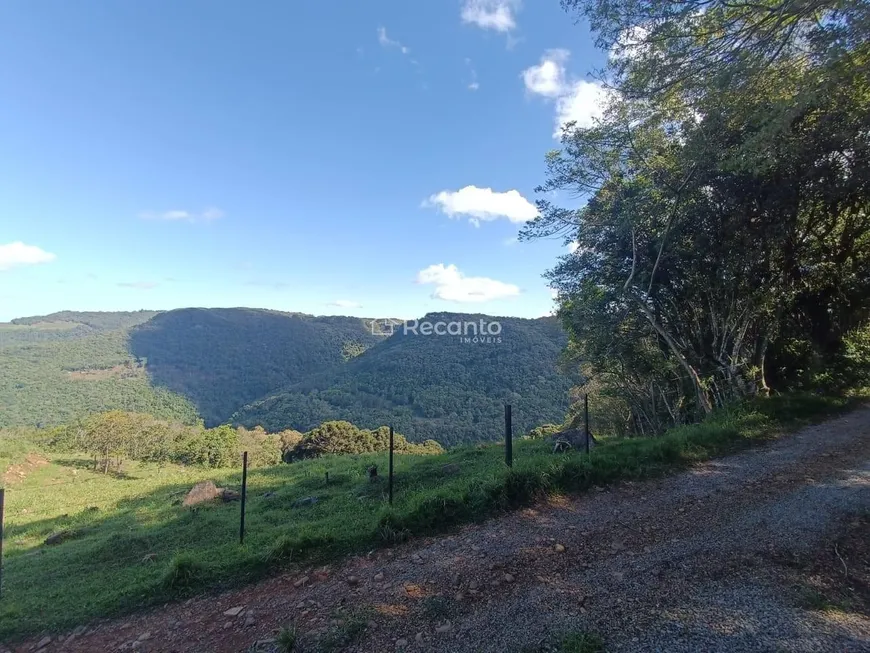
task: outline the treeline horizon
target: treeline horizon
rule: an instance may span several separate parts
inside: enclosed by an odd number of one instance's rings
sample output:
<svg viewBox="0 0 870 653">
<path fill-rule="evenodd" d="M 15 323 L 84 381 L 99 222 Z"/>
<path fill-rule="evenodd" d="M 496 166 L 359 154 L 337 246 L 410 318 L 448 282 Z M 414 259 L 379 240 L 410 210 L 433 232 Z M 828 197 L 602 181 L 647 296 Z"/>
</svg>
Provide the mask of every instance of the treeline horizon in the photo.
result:
<svg viewBox="0 0 870 653">
<path fill-rule="evenodd" d="M 87 415 L 68 424 L 46 428 L 14 427 L 0 428 L 0 437 L 21 440 L 44 447 L 49 451 L 87 454 L 94 460 L 94 468 L 105 473 L 122 471 L 125 460 L 133 460 L 164 465 L 169 463 L 210 468 L 241 467 L 241 453 L 247 452 L 250 467 L 270 466 L 329 455 L 374 453 L 389 450 L 389 426 L 383 426 L 373 429 L 364 429 L 342 420 L 326 422 L 306 432 L 289 429 L 272 433 L 259 426 L 250 429 L 229 424 L 206 428 L 201 419 L 194 425 L 158 418 L 150 414 L 114 410 Z M 410 443 L 403 434 L 394 432 L 394 451 L 399 454 L 424 455 L 443 453 L 445 449 L 434 439 L 419 443 Z"/>
</svg>

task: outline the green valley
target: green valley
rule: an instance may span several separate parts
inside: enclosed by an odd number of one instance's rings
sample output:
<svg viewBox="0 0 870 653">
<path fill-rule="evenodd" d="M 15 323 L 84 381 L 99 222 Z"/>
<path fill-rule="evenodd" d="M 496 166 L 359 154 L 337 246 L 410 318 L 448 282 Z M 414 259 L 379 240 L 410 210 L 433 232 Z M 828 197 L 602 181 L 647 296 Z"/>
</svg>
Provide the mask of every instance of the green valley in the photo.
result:
<svg viewBox="0 0 870 653">
<path fill-rule="evenodd" d="M 109 313 L 60 313 L 49 316 L 20 319 L 0 327 L 0 426 L 53 426 L 104 411 L 120 410 L 193 424 L 201 418 L 207 427 L 232 421 L 249 427 L 262 426 L 273 432 L 289 429 L 308 431 L 327 421 L 345 420 L 371 430 L 390 423 L 416 443 L 432 438 L 445 445 L 501 438 L 504 403 L 514 404 L 517 428 L 525 432 L 544 422 L 562 422 L 568 406 L 568 392 L 573 381 L 559 371 L 558 361 L 567 339 L 555 318 L 498 318 L 501 332 L 497 339 L 463 342 L 459 336 L 404 335 L 400 327 L 393 336 L 372 335 L 371 320 L 348 317 L 323 317 L 256 309 L 211 309 L 191 308 L 163 312 Z M 431 322 L 495 320 L 481 315 L 438 313 L 425 316 Z"/>
</svg>

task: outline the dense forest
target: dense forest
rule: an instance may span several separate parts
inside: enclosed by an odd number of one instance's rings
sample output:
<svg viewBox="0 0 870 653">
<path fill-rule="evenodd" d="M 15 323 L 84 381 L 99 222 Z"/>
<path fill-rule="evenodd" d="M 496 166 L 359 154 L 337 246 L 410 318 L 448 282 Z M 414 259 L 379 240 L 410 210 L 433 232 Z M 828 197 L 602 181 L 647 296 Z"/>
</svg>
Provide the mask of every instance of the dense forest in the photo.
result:
<svg viewBox="0 0 870 653">
<path fill-rule="evenodd" d="M 654 435 L 671 425 L 701 419 L 717 407 L 759 394 L 796 389 L 820 390 L 864 382 L 870 356 L 870 46 L 870 6 L 865 1 L 752 3 L 697 0 L 633 2 L 629 0 L 562 0 L 568 10 L 589 23 L 610 60 L 602 75 L 606 99 L 601 118 L 590 126 L 567 125 L 561 134 L 561 148 L 547 155 L 547 179 L 540 189 L 539 217 L 524 228 L 524 238 L 562 236 L 575 247 L 548 274 L 560 302 L 559 316 L 570 336 L 569 355 L 583 371 L 599 412 L 606 406 L 611 431 Z M 554 197 L 587 197 L 582 208 L 566 208 Z"/>
<path fill-rule="evenodd" d="M 398 330 L 393 336 L 343 366 L 310 377 L 280 393 L 254 403 L 237 412 L 233 420 L 248 426 L 262 425 L 269 430 L 293 429 L 308 430 L 325 421 L 346 419 L 368 428 L 390 423 L 414 441 L 433 439 L 446 445 L 503 438 L 505 402 L 512 404 L 517 432 L 525 432 L 545 422 L 562 422 L 567 409 L 571 380 L 557 371 L 557 362 L 567 340 L 555 319 L 498 318 L 502 328 L 498 342 L 476 344 L 461 342 L 459 336 L 416 335 Z M 435 312 L 423 318 L 431 322 L 478 321 L 486 316 Z"/>
<path fill-rule="evenodd" d="M 252 309 L 182 309 L 160 313 L 84 314 L 66 312 L 0 326 L 0 425 L 48 426 L 74 423 L 90 414 L 118 410 L 195 426 L 200 418 L 208 428 L 230 421 L 278 432 L 291 428 L 304 433 L 330 421 L 350 421 L 367 430 L 391 424 L 415 443 L 430 439 L 448 444 L 497 439 L 503 432 L 503 403 L 513 403 L 517 434 L 546 422 L 562 422 L 566 411 L 571 380 L 557 371 L 558 358 L 567 338 L 553 317 L 533 320 L 501 318 L 500 342 L 462 344 L 456 336 L 371 336 L 370 321 L 346 317 L 321 317 Z M 442 313 L 426 316 L 431 321 L 480 320 L 485 316 Z"/>
<path fill-rule="evenodd" d="M 0 426 L 21 425 L 36 426 L 62 424 L 85 414 L 115 409 L 149 413 L 159 418 L 174 419 L 190 424 L 197 420 L 196 408 L 182 396 L 152 385 L 145 370 L 129 352 L 127 330 L 105 330 L 101 327 L 65 320 L 58 322 L 37 322 L 30 326 L 19 324 L 0 326 Z M 115 327 L 117 320 L 111 320 L 107 324 Z"/>
<path fill-rule="evenodd" d="M 57 425 L 88 414 L 116 409 L 143 413 L 191 424 L 201 417 L 209 427 L 227 421 L 233 412 L 247 403 L 299 380 L 302 376 L 343 362 L 377 341 L 366 322 L 356 318 L 311 316 L 250 309 L 183 309 L 169 312 L 85 313 L 66 311 L 45 316 L 18 319 L 0 326 L 0 425 Z"/>
<path fill-rule="evenodd" d="M 349 317 L 316 317 L 308 315 L 255 309 L 208 309 L 190 308 L 165 312 L 130 330 L 129 349 L 136 358 L 144 360 L 153 383 L 188 398 L 195 406 L 207 425 L 225 423 L 240 407 L 313 374 L 341 364 L 349 357 L 359 354 L 383 338 L 372 335 L 368 320 Z"/>
</svg>

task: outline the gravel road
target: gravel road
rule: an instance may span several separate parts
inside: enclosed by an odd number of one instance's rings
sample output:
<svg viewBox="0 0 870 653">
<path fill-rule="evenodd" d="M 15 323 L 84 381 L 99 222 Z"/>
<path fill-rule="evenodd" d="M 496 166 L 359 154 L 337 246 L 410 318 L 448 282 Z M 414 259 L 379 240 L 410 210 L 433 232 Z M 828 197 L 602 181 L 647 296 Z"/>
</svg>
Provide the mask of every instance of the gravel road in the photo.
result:
<svg viewBox="0 0 870 653">
<path fill-rule="evenodd" d="M 870 407 L 840 418 L 808 428 L 761 448 L 700 465 L 685 473 L 645 483 L 627 483 L 580 497 L 555 500 L 438 538 L 423 539 L 319 569 L 304 569 L 245 588 L 101 624 L 44 642 L 41 651 L 273 651 L 276 628 L 294 622 L 309 643 L 319 643 L 320 649 L 358 651 L 542 652 L 551 650 L 560 633 L 586 631 L 601 635 L 609 652 L 870 652 L 869 571 L 870 531 Z M 859 598 L 832 610 L 807 605 L 807 590 L 838 575 L 841 589 Z M 33 639 L 12 649 L 30 652 L 40 639 Z"/>
</svg>

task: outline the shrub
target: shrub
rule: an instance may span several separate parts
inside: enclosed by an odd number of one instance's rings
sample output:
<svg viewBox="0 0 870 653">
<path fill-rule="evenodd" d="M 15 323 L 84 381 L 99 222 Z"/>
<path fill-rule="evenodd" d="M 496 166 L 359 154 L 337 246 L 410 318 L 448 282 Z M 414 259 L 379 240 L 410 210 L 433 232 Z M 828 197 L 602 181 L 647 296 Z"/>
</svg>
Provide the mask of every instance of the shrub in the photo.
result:
<svg viewBox="0 0 870 653">
<path fill-rule="evenodd" d="M 329 421 L 306 433 L 292 449 L 285 453 L 285 460 L 297 460 L 331 454 L 358 454 L 385 451 L 389 450 L 389 429 L 385 425 L 373 430 L 361 429 L 348 421 Z M 394 432 L 394 451 L 401 453 L 424 455 L 439 454 L 445 452 L 440 444 L 433 440 L 428 440 L 421 444 L 410 443 L 403 435 Z"/>
<path fill-rule="evenodd" d="M 162 580 L 162 584 L 164 588 L 172 592 L 179 593 L 184 592 L 189 590 L 203 580 L 205 569 L 203 565 L 191 555 L 182 553 L 173 557 L 163 575 Z"/>
<path fill-rule="evenodd" d="M 297 638 L 298 637 L 296 627 L 292 625 L 281 628 L 276 639 L 276 643 L 279 653 L 292 653 L 296 650 Z"/>
<path fill-rule="evenodd" d="M 264 554 L 263 560 L 266 564 L 278 566 L 286 564 L 294 560 L 308 556 L 314 553 L 324 556 L 335 543 L 335 538 L 331 535 L 312 533 L 304 533 L 296 536 L 284 535 L 280 536 Z"/>
<path fill-rule="evenodd" d="M 526 437 L 533 439 L 540 439 L 548 437 L 560 431 L 561 429 L 560 425 L 550 424 L 546 424 L 533 428 Z"/>
<path fill-rule="evenodd" d="M 276 434 L 270 436 L 261 426 L 249 431 L 243 427 L 238 427 L 238 450 L 248 452 L 248 464 L 252 467 L 260 467 L 277 465 L 282 462 L 282 448 L 280 436 Z"/>
<path fill-rule="evenodd" d="M 239 454 L 239 439 L 237 431 L 227 424 L 215 428 L 202 430 L 195 436 L 190 438 L 184 445 L 184 453 L 181 460 L 188 464 L 196 464 L 213 468 L 237 466 Z"/>
</svg>

